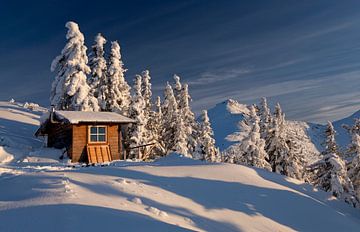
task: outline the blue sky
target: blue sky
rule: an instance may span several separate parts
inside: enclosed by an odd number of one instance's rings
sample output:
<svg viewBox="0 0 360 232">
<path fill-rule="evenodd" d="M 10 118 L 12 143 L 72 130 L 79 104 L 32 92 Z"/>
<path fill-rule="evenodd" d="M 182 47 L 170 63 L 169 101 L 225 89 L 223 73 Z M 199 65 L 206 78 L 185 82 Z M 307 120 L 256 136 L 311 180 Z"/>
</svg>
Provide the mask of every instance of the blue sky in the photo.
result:
<svg viewBox="0 0 360 232">
<path fill-rule="evenodd" d="M 91 46 L 95 35 L 100 32 L 109 40 L 119 40 L 122 50 L 123 60 L 128 71 L 126 75 L 128 82 L 132 85 L 133 76 L 145 69 L 150 69 L 155 95 L 161 94 L 167 80 L 171 82 L 173 73 L 180 75 L 183 81 L 189 83 L 193 100 L 192 105 L 195 111 L 208 108 L 228 98 L 233 98 L 245 103 L 254 103 L 262 96 L 268 97 L 271 104 L 280 101 L 288 118 L 320 122 L 341 118 L 360 109 L 360 1 L 333 1 L 329 0 L 309 1 L 286 0 L 282 1 L 213 1 L 209 0 L 185 1 L 99 1 L 95 3 L 88 1 L 54 1 L 2 1 L 0 9 L 0 100 L 7 100 L 13 98 L 20 101 L 33 101 L 47 106 L 50 87 L 54 75 L 50 71 L 50 65 L 53 58 L 59 54 L 65 43 L 65 23 L 70 20 L 77 22 L 85 36 L 87 47 Z"/>
</svg>

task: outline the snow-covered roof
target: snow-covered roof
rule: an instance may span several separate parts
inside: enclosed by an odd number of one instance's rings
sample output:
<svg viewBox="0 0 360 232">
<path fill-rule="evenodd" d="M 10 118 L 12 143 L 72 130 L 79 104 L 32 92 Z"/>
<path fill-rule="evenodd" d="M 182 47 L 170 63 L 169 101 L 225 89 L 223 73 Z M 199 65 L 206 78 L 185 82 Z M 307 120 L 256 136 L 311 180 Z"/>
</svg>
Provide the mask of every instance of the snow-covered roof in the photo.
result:
<svg viewBox="0 0 360 232">
<path fill-rule="evenodd" d="M 62 121 L 65 120 L 72 124 L 77 124 L 81 122 L 100 122 L 107 123 L 105 122 L 118 123 L 135 123 L 136 121 L 127 117 L 121 115 L 117 113 L 111 112 L 103 112 L 81 111 L 55 111 L 54 113 L 55 118 Z"/>
</svg>

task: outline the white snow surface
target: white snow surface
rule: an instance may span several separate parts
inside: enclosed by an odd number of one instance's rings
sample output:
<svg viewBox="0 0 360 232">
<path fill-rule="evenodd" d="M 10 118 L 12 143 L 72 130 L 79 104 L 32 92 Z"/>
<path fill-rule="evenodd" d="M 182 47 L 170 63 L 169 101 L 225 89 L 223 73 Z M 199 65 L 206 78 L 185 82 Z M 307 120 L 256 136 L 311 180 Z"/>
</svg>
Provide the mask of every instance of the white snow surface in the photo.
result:
<svg viewBox="0 0 360 232">
<path fill-rule="evenodd" d="M 124 123 L 135 122 L 135 120 L 129 118 L 113 112 L 100 112 L 80 111 L 55 111 L 56 117 L 57 115 L 60 119 L 64 119 L 68 121 L 72 124 L 77 124 L 80 122 L 107 122 Z"/>
<path fill-rule="evenodd" d="M 23 108 L 15 103 L 0 102 L 0 132 L 7 144 L 1 144 L 0 148 L 14 158 L 0 164 L 0 231 L 111 231 L 115 230 L 128 231 L 348 231 L 360 231 L 360 212 L 339 200 L 334 199 L 331 195 L 302 182 L 263 170 L 234 164 L 208 163 L 187 158 L 174 154 L 152 162 L 115 161 L 105 166 L 83 167 L 79 165 L 70 166 L 66 161 L 60 161 L 61 150 L 42 148 L 42 142 L 32 137 L 38 125 L 40 112 Z"/>
</svg>

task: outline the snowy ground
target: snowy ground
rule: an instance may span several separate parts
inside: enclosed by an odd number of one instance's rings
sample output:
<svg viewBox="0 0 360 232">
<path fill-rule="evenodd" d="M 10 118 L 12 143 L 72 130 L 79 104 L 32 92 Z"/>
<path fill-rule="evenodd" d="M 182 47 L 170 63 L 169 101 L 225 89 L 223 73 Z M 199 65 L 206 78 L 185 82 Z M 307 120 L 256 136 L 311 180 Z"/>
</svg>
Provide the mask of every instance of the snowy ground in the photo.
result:
<svg viewBox="0 0 360 232">
<path fill-rule="evenodd" d="M 329 194 L 298 181 L 261 170 L 238 165 L 226 164 L 209 164 L 184 158 L 175 154 L 152 163 L 119 161 L 103 167 L 70 167 L 56 158 L 62 153 L 56 150 L 41 148 L 41 142 L 32 136 L 38 124 L 39 111 L 32 111 L 17 105 L 1 102 L 0 107 L 0 134 L 5 142 L 0 147 L 0 158 L 7 157 L 0 162 L 0 231 L 111 231 L 115 229 L 122 231 L 299 231 L 360 231 L 360 211 L 352 208 L 346 204 L 333 198 Z"/>
</svg>

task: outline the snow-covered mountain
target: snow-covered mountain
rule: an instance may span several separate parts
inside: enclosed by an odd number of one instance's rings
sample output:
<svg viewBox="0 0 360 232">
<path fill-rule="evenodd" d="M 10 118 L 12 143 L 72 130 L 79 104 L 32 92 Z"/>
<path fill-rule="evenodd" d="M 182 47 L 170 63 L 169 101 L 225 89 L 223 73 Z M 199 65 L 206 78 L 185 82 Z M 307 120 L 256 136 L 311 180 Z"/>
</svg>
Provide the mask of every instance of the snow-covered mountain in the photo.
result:
<svg viewBox="0 0 360 232">
<path fill-rule="evenodd" d="M 354 124 L 354 119 L 359 118 L 360 118 L 360 111 L 358 111 L 348 117 L 338 120 L 333 122 L 334 127 L 337 132 L 336 139 L 339 145 L 344 149 L 345 149 L 350 142 L 351 140 L 351 138 L 348 132 L 341 126 L 345 125 L 349 125 L 350 126 Z"/>
<path fill-rule="evenodd" d="M 70 166 L 65 162 L 58 159 L 62 151 L 42 147 L 42 141 L 32 136 L 39 124 L 40 116 L 44 109 L 35 105 L 0 102 L 0 222 L 0 231 L 112 231 L 120 228 L 125 231 L 328 231 L 358 231 L 360 224 L 360 215 L 358 210 L 322 191 L 300 181 L 259 169 L 233 164 L 212 164 L 185 158 L 175 154 L 152 162 L 116 161 L 105 167 L 96 166 L 92 167 Z M 230 101 L 217 106 L 246 113 L 242 106 Z M 235 116 L 239 117 L 240 113 L 233 116 L 228 116 L 227 121 L 222 121 L 224 126 L 231 122 L 236 124 Z"/>
<path fill-rule="evenodd" d="M 248 114 L 248 110 L 246 105 L 240 103 L 235 100 L 230 99 L 223 102 L 208 110 L 208 112 L 213 128 L 217 145 L 222 151 L 233 144 L 231 136 L 229 136 L 238 130 L 237 126 L 239 122 L 244 119 L 244 115 Z M 293 121 L 289 120 L 288 123 L 290 123 L 293 131 L 297 130 L 301 133 L 300 137 L 305 135 L 309 138 L 305 141 L 307 144 L 306 146 L 313 154 L 323 150 L 324 135 L 325 125 L 318 124 L 299 121 Z M 360 111 L 358 111 L 348 117 L 333 122 L 334 127 L 337 132 L 336 137 L 338 144 L 344 150 L 350 142 L 350 136 L 346 130 L 341 126 L 344 124 L 349 125 L 353 125 L 355 118 L 360 118 Z"/>
</svg>

